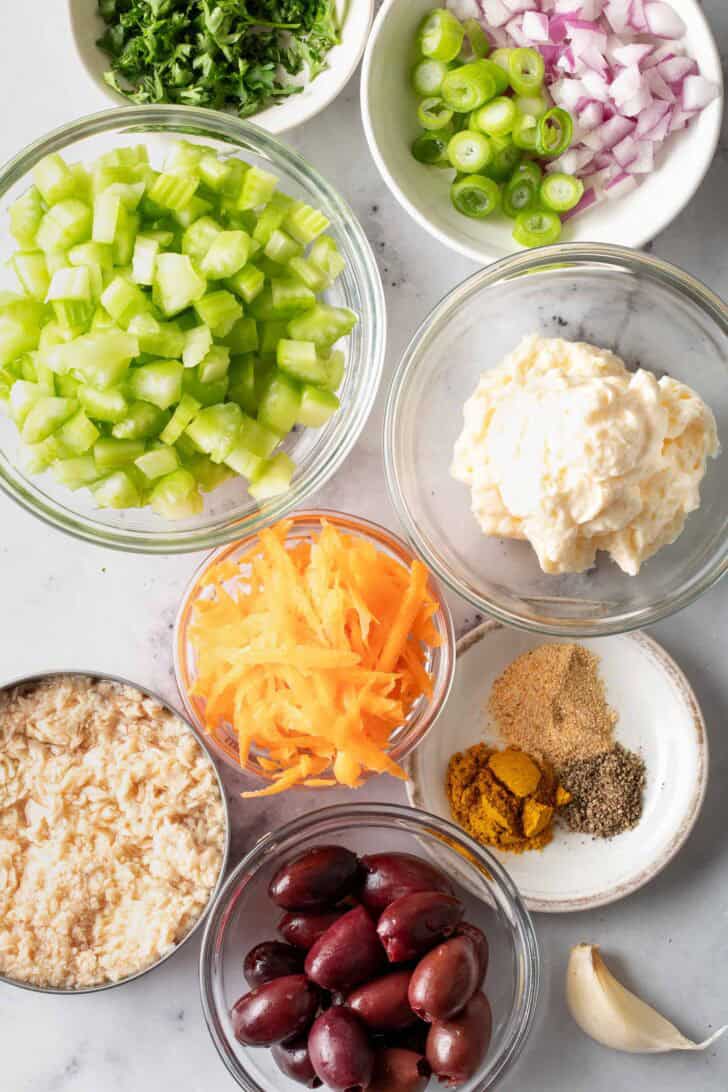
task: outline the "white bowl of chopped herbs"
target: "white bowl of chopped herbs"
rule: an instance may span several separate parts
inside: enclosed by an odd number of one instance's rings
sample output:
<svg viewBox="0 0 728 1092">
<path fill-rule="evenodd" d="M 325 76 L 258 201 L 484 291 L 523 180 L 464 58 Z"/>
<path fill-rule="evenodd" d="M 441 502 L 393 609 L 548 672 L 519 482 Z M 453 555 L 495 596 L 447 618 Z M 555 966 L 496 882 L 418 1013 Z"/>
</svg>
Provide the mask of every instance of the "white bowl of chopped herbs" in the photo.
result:
<svg viewBox="0 0 728 1092">
<path fill-rule="evenodd" d="M 223 110 L 247 118 L 274 134 L 286 131 L 312 118 L 337 97 L 355 70 L 364 50 L 373 17 L 374 0 L 69 0 L 70 24 L 80 60 L 97 87 L 117 104 L 122 99 L 139 104 L 169 103 Z"/>
</svg>

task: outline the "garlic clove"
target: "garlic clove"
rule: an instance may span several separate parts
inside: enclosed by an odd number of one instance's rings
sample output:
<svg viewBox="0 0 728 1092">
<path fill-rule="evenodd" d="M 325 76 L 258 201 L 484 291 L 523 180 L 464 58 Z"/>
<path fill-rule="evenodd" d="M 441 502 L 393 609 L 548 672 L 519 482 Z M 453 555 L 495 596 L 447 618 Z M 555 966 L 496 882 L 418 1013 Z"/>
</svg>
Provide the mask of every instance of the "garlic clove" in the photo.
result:
<svg viewBox="0 0 728 1092">
<path fill-rule="evenodd" d="M 703 1042 L 697 1043 L 686 1038 L 664 1017 L 617 981 L 604 963 L 596 945 L 580 944 L 572 948 L 567 969 L 566 988 L 567 1003 L 572 1016 L 582 1030 L 598 1042 L 613 1049 L 633 1053 L 657 1053 L 678 1050 L 705 1050 L 728 1029 L 728 1025 L 721 1028 Z"/>
</svg>

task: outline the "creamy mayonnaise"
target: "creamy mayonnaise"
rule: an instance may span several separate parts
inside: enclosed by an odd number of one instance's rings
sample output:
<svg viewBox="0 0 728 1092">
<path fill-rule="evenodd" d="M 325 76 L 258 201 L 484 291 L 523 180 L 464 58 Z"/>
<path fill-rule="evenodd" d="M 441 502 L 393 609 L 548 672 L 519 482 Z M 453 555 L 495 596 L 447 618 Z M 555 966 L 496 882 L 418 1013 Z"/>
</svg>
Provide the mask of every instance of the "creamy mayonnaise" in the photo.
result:
<svg viewBox="0 0 728 1092">
<path fill-rule="evenodd" d="M 484 373 L 464 408 L 464 428 L 455 446 L 451 475 L 472 488 L 472 511 L 485 534 L 529 540 L 544 572 L 580 572 L 594 565 L 597 550 L 606 550 L 626 573 L 636 574 L 644 561 L 681 533 L 687 515 L 700 505 L 699 489 L 708 456 L 717 456 L 719 447 L 715 419 L 710 409 L 694 391 L 676 380 L 641 369 L 629 373 L 620 357 L 591 345 L 533 335 L 525 338 L 499 366 Z"/>
</svg>

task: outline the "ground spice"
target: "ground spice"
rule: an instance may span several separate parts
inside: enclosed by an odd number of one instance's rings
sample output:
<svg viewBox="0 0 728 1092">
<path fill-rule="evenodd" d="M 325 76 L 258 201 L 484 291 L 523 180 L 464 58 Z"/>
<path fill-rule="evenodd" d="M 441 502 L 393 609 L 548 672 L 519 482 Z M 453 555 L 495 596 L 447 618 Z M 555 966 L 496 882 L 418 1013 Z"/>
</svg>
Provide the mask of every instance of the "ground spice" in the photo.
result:
<svg viewBox="0 0 728 1092">
<path fill-rule="evenodd" d="M 509 665 L 493 684 L 489 701 L 489 711 L 504 738 L 508 743 L 545 759 L 558 770 L 571 761 L 595 756 L 611 749 L 613 742 L 613 731 L 617 716 L 607 703 L 603 683 L 599 675 L 597 657 L 583 646 L 571 643 L 542 645 L 520 656 Z"/>
<path fill-rule="evenodd" d="M 560 775 L 563 786 L 570 792 L 572 798 L 561 814 L 572 831 L 591 834 L 597 837 L 610 838 L 634 827 L 642 816 L 645 779 L 645 764 L 640 756 L 617 744 L 610 751 L 590 758 L 571 762 L 563 768 Z"/>
<path fill-rule="evenodd" d="M 552 823 L 556 808 L 571 799 L 559 785 L 552 766 L 514 748 L 498 751 L 480 743 L 452 756 L 448 766 L 446 789 L 452 813 L 457 822 L 478 842 L 514 852 L 543 848 L 552 838 Z"/>
</svg>

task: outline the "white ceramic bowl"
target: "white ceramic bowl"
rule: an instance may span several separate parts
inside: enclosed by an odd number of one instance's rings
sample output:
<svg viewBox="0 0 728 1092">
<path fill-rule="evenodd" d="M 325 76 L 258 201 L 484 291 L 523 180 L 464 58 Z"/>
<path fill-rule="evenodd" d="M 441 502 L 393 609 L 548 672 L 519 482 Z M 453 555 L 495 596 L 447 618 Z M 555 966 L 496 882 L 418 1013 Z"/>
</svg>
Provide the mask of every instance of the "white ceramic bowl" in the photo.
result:
<svg viewBox="0 0 728 1092">
<path fill-rule="evenodd" d="M 374 0 L 335 0 L 342 26 L 341 43 L 333 48 L 328 55 L 328 67 L 306 86 L 300 94 L 292 95 L 280 103 L 253 115 L 249 119 L 272 134 L 280 133 L 298 126 L 316 115 L 334 100 L 346 85 L 361 59 L 370 31 L 374 8 Z M 70 25 L 79 60 L 98 89 L 117 106 L 130 101 L 116 92 L 104 81 L 104 73 L 110 68 L 109 59 L 95 44 L 106 27 L 97 10 L 99 0 L 68 0 Z"/>
<path fill-rule="evenodd" d="M 479 221 L 465 218 L 452 207 L 449 196 L 450 172 L 427 168 L 413 159 L 409 146 L 419 130 L 416 118 L 416 98 L 408 82 L 414 36 L 422 16 L 434 6 L 432 0 L 385 0 L 378 14 L 367 45 L 362 72 L 361 103 L 366 137 L 379 171 L 396 199 L 425 230 L 454 250 L 482 264 L 507 256 L 520 249 L 512 237 L 512 222 L 503 215 Z M 639 248 L 661 231 L 680 213 L 698 188 L 712 160 L 719 138 L 722 113 L 722 93 L 684 130 L 674 133 L 658 156 L 656 169 L 631 193 L 619 199 L 602 203 L 565 225 L 563 240 L 612 243 Z M 702 74 L 723 87 L 719 51 L 697 0 L 669 0 L 687 25 L 687 51 L 698 60 Z"/>
</svg>

